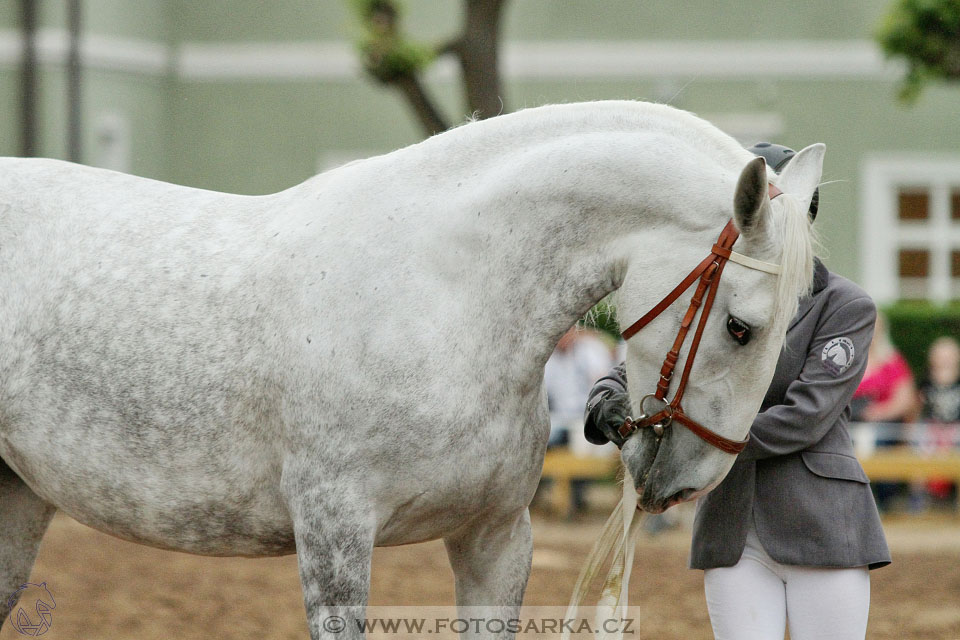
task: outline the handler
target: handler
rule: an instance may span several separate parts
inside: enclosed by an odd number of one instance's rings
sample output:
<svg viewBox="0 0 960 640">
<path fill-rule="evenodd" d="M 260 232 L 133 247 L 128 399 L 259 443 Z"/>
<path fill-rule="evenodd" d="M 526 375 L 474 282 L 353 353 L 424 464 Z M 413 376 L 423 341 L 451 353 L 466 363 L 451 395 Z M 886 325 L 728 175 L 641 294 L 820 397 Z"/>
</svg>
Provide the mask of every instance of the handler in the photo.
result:
<svg viewBox="0 0 960 640">
<path fill-rule="evenodd" d="M 890 557 L 869 481 L 854 454 L 847 428 L 850 400 L 864 373 L 876 315 L 875 304 L 859 286 L 831 272 L 817 258 L 812 295 L 801 300 L 797 314 L 791 322 L 772 382 L 750 430 L 750 440 L 719 487 L 698 500 L 690 559 L 691 568 L 704 569 L 705 594 L 715 637 L 719 640 L 782 640 L 788 622 L 791 640 L 862 639 L 866 634 L 870 592 L 869 570 L 890 564 Z M 611 441 L 623 445 L 617 429 L 631 412 L 622 363 L 593 387 L 585 414 L 585 436 L 596 445 Z M 748 150 L 766 159 L 768 166 L 779 172 L 795 153 L 791 149 L 768 143 L 759 143 Z M 811 221 L 816 217 L 819 197 L 816 192 L 810 208 Z"/>
</svg>

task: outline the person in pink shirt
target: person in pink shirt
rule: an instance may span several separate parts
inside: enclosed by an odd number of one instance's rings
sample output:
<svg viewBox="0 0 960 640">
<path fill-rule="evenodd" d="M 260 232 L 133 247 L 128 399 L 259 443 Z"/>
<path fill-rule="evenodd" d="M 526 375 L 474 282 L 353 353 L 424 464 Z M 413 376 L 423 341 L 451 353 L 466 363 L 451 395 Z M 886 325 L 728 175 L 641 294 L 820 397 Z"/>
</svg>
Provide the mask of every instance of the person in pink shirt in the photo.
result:
<svg viewBox="0 0 960 640">
<path fill-rule="evenodd" d="M 912 373 L 906 361 L 890 341 L 882 315 L 878 314 L 874 335 L 869 351 L 867 368 L 863 379 L 853 396 L 854 420 L 872 422 L 900 423 L 912 420 L 917 408 L 917 392 Z"/>
<path fill-rule="evenodd" d="M 906 361 L 890 340 L 882 314 L 878 313 L 873 338 L 869 347 L 867 367 L 864 376 L 851 401 L 851 421 L 892 424 L 908 422 L 913 419 L 918 407 L 916 387 L 912 373 Z M 871 484 L 880 512 L 888 511 L 897 494 L 909 493 L 905 484 L 877 482 Z M 875 432 L 876 446 L 881 447 L 903 444 L 906 440 L 900 426 L 896 424 L 892 426 L 880 426 Z"/>
</svg>

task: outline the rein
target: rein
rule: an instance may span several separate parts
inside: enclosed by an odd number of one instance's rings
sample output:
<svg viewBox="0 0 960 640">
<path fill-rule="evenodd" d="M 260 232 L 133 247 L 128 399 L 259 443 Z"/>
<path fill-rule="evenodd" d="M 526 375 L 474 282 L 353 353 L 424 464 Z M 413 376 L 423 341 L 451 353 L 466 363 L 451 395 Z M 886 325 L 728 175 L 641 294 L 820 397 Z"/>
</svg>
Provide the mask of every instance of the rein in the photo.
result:
<svg viewBox="0 0 960 640">
<path fill-rule="evenodd" d="M 735 441 L 722 436 L 695 421 L 685 414 L 681 403 L 706 323 L 713 304 L 724 267 L 729 260 L 750 268 L 773 274 L 780 274 L 780 266 L 757 260 L 731 250 L 739 235 L 731 219 L 724 227 L 710 254 L 702 261 L 666 296 L 641 318 L 621 333 L 625 342 L 635 335 L 666 309 L 695 282 L 699 282 L 671 349 L 664 359 L 655 393 L 644 396 L 640 404 L 642 415 L 636 420 L 628 416 L 617 432 L 625 439 L 640 429 L 651 427 L 659 440 L 667 426 L 677 421 L 707 443 L 725 452 L 735 455 L 742 451 L 749 440 L 749 435 L 743 441 Z M 679 356 L 679 352 L 701 304 L 703 308 L 674 397 L 670 402 L 665 401 Z M 769 196 L 771 200 L 783 193 L 776 186 L 769 184 Z"/>
</svg>

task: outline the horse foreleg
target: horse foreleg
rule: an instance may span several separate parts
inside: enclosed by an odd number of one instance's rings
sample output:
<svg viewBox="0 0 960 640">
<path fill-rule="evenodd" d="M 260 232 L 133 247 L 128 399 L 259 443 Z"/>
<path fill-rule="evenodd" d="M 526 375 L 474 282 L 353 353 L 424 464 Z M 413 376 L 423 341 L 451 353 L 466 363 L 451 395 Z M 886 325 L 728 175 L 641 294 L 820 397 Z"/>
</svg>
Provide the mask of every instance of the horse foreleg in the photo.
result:
<svg viewBox="0 0 960 640">
<path fill-rule="evenodd" d="M 284 470 L 284 489 L 293 519 L 299 570 L 311 640 L 330 638 L 343 640 L 363 637 L 362 622 L 369 591 L 371 559 L 375 534 L 369 513 L 362 509 L 364 502 L 347 487 L 324 484 L 308 473 L 301 475 Z"/>
<path fill-rule="evenodd" d="M 42 500 L 4 463 L 0 460 L 0 628 L 16 602 L 10 602 L 12 595 L 28 580 L 41 540 L 56 509 Z"/>
<path fill-rule="evenodd" d="M 513 638 L 514 634 L 505 629 L 500 634 L 488 631 L 503 629 L 501 622 L 517 619 L 531 568 L 532 552 L 532 536 L 528 509 L 524 509 L 520 514 L 500 521 L 485 524 L 467 533 L 445 539 L 446 549 L 455 575 L 456 595 L 459 614 L 462 618 L 480 617 L 497 622 L 470 630 L 481 637 Z"/>
</svg>

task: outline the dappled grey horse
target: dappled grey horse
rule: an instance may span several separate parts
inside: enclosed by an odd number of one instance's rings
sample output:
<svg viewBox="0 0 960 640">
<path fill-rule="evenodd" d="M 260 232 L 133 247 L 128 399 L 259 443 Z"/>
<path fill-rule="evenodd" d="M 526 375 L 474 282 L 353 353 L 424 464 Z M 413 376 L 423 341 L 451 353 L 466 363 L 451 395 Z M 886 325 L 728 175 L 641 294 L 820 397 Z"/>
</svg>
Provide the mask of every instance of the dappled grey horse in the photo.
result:
<svg viewBox="0 0 960 640">
<path fill-rule="evenodd" d="M 560 336 L 597 301 L 618 288 L 621 318 L 638 318 L 704 256 L 729 218 L 740 229 L 737 252 L 782 265 L 779 277 L 733 264 L 726 271 L 693 369 L 684 400 L 685 412 L 729 438 L 743 439 L 768 383 L 797 297 L 809 284 L 811 252 L 805 210 L 820 175 L 822 145 L 806 149 L 777 177 L 727 136 L 699 118 L 668 107 L 634 102 L 603 102 L 544 107 L 468 124 L 394 153 L 346 165 L 274 195 L 249 197 L 198 190 L 52 160 L 0 159 L 0 593 L 11 594 L 27 581 L 41 538 L 56 508 L 91 527 L 127 540 L 196 554 L 261 556 L 297 553 L 311 638 L 324 637 L 323 619 L 366 605 L 372 548 L 443 538 L 455 574 L 458 605 L 489 605 L 506 618 L 517 615 L 530 569 L 531 537 L 527 507 L 537 485 L 549 429 L 542 383 L 543 366 Z M 645 507 L 653 511 L 716 486 L 734 460 L 681 428 L 657 437 L 648 430 L 630 437 L 621 455 Z M 682 312 L 671 307 L 629 344 L 627 369 L 636 399 L 649 391 Z M 755 339 L 742 347 L 722 329 L 730 315 L 751 325 Z M 768 179 L 786 193 L 770 202 Z"/>
</svg>

